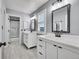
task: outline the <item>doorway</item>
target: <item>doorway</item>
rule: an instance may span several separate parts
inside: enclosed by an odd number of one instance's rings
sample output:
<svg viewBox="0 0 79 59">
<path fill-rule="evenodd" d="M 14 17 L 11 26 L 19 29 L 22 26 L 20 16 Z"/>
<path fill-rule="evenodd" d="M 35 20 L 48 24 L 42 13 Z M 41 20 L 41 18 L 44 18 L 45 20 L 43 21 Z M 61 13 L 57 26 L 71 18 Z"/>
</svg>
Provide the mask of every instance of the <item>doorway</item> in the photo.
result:
<svg viewBox="0 0 79 59">
<path fill-rule="evenodd" d="M 19 39 L 20 29 L 20 17 L 13 16 L 9 16 L 10 20 L 9 18 L 10 24 L 10 42 L 15 41 Z"/>
<path fill-rule="evenodd" d="M 20 39 L 23 32 L 23 27 L 24 25 L 23 24 L 24 21 L 22 21 L 22 18 L 16 15 L 7 15 L 7 20 L 6 20 L 6 28 L 7 30 L 6 31 L 7 33 L 6 33 L 6 36 L 9 35 L 8 37 L 9 37 L 9 41 L 8 44 L 6 45 L 6 47 L 4 47 L 4 51 L 3 51 L 3 59 L 37 59 L 37 51 L 36 48 L 28 49 L 26 47 L 24 44 L 20 44 L 20 42 L 19 42 L 21 39 Z M 14 18 L 14 16 L 16 17 L 19 17 L 19 21 L 18 18 L 16 19 L 16 18 Z M 19 39 L 17 40 L 17 38 Z M 18 29 L 16 30 L 16 29 Z M 18 30 L 20 30 L 18 31 Z M 16 20 L 17 20 L 17 21 Z M 18 28 L 19 27 L 19 28 Z M 9 31 L 8 30 L 9 30 Z M 16 32 L 16 33 L 15 33 Z M 19 37 L 19 38 L 18 38 Z"/>
</svg>

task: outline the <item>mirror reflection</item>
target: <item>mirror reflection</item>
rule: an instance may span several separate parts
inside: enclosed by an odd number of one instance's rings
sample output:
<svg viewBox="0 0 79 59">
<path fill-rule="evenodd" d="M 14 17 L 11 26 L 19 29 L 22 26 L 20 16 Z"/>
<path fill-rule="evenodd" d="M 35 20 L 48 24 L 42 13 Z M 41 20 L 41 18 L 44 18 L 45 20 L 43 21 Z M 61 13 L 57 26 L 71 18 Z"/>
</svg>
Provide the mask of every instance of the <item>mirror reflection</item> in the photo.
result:
<svg viewBox="0 0 79 59">
<path fill-rule="evenodd" d="M 53 24 L 52 23 L 53 27 L 53 32 L 65 32 L 69 33 L 70 31 L 70 5 L 67 5 L 62 7 L 58 9 L 57 9 L 52 12 L 52 16 Z"/>
</svg>

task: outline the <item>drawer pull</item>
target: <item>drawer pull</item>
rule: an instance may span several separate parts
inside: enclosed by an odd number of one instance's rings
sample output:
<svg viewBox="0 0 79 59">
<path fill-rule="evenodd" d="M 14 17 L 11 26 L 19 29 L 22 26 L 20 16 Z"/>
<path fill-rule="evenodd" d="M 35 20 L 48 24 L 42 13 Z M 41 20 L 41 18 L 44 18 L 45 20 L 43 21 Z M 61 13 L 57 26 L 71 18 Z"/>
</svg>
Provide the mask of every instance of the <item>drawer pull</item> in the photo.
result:
<svg viewBox="0 0 79 59">
<path fill-rule="evenodd" d="M 55 47 L 58 45 L 53 45 Z"/>
<path fill-rule="evenodd" d="M 42 41 L 40 38 L 39 41 Z"/>
<path fill-rule="evenodd" d="M 61 45 L 60 47 L 59 45 L 58 48 L 62 49 Z"/>
<path fill-rule="evenodd" d="M 40 55 L 44 55 L 40 52 L 39 53 Z"/>
</svg>

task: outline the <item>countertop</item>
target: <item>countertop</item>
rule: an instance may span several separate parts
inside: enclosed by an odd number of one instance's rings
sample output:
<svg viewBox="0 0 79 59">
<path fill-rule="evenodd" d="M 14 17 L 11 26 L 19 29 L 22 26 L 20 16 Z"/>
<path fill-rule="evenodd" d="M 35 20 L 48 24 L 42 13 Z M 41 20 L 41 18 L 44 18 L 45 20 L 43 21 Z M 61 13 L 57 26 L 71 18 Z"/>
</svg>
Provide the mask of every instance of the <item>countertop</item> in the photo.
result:
<svg viewBox="0 0 79 59">
<path fill-rule="evenodd" d="M 30 32 L 31 31 L 26 31 L 22 33 L 26 34 L 33 33 L 38 33 L 36 31 Z"/>
<path fill-rule="evenodd" d="M 79 49 L 79 36 L 77 35 L 63 35 L 60 37 L 55 37 L 55 35 L 54 34 L 51 34 L 47 35 L 41 35 L 37 37 L 41 38 L 45 38 L 43 39 L 51 42 L 53 42 L 51 41 L 56 42 L 62 44 L 68 45 Z"/>
</svg>

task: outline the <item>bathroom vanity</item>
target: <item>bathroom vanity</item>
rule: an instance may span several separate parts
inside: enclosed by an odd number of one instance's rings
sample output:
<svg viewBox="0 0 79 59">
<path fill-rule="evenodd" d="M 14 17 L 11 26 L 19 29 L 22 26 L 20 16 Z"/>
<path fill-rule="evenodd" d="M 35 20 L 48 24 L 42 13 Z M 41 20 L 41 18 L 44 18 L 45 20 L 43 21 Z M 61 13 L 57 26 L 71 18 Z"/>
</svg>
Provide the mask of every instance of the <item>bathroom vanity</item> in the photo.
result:
<svg viewBox="0 0 79 59">
<path fill-rule="evenodd" d="M 37 36 L 36 32 L 24 32 L 23 37 L 23 43 L 27 46 L 25 47 L 30 48 L 36 46 L 37 42 Z"/>
<path fill-rule="evenodd" d="M 60 37 L 55 37 L 55 35 L 53 34 L 49 35 L 46 35 L 38 36 L 38 40 L 37 49 L 38 59 L 79 59 L 79 36 L 71 35 L 63 35 Z"/>
</svg>

